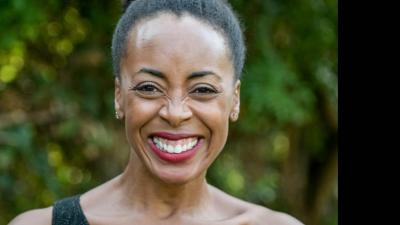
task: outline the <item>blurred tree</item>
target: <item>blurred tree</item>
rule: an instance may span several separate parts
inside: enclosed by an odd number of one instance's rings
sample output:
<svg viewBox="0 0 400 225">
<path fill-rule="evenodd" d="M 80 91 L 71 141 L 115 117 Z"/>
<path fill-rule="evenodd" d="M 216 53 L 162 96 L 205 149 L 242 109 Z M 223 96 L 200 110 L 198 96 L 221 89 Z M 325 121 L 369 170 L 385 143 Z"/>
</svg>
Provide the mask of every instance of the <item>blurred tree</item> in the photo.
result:
<svg viewBox="0 0 400 225">
<path fill-rule="evenodd" d="M 115 121 L 113 115 L 113 80 L 110 56 L 110 43 L 114 27 L 121 12 L 119 1 L 101 1 L 16 0 L 0 2 L 0 120 L 0 224 L 5 224 L 17 214 L 29 209 L 51 205 L 57 199 L 83 192 L 111 178 L 121 172 L 127 162 L 128 152 L 122 125 Z M 238 122 L 232 125 L 228 142 L 222 154 L 209 170 L 208 177 L 209 182 L 231 194 L 256 203 L 294 215 L 308 225 L 337 225 L 337 6 L 337 0 L 251 0 L 230 0 L 244 25 L 248 52 L 248 56 L 242 81 L 242 95 L 241 114 Z"/>
</svg>

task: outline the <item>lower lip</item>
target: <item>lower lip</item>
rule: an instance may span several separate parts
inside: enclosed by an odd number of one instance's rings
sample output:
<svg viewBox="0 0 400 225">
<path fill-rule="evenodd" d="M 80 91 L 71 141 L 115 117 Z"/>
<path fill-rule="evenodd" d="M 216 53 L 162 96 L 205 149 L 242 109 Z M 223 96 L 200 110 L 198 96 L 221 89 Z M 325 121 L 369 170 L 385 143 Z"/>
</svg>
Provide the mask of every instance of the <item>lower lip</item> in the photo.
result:
<svg viewBox="0 0 400 225">
<path fill-rule="evenodd" d="M 160 159 L 173 163 L 179 163 L 188 160 L 194 156 L 199 148 L 200 148 L 203 142 L 203 139 L 199 139 L 197 144 L 190 150 L 180 153 L 169 153 L 161 150 L 156 146 L 151 138 L 149 141 L 150 146 L 153 151 Z"/>
</svg>

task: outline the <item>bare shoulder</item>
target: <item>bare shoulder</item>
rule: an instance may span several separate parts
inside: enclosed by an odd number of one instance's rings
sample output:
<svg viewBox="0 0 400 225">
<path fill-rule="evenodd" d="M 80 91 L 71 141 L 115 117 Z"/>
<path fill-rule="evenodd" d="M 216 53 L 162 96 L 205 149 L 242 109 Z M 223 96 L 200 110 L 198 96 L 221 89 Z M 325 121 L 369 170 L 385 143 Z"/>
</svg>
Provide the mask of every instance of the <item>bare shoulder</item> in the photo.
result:
<svg viewBox="0 0 400 225">
<path fill-rule="evenodd" d="M 276 225 L 304 225 L 304 224 L 292 216 L 288 214 L 281 212 L 276 211 L 260 206 L 256 205 L 252 205 L 250 211 L 249 209 L 249 213 L 252 215 L 254 225 L 267 225 L 271 224 Z"/>
<path fill-rule="evenodd" d="M 49 208 L 37 209 L 31 210 L 23 213 L 14 218 L 8 225 L 24 225 L 28 224 L 35 225 L 51 225 L 52 219 L 52 207 L 47 207 Z"/>
<path fill-rule="evenodd" d="M 222 205 L 224 209 L 228 209 L 232 216 L 234 214 L 232 225 L 233 224 L 261 225 L 304 225 L 304 224 L 292 216 L 285 213 L 272 210 L 265 207 L 248 202 L 242 200 L 235 197 L 231 196 L 224 192 L 212 186 L 210 186 L 216 195 L 217 199 Z"/>
</svg>

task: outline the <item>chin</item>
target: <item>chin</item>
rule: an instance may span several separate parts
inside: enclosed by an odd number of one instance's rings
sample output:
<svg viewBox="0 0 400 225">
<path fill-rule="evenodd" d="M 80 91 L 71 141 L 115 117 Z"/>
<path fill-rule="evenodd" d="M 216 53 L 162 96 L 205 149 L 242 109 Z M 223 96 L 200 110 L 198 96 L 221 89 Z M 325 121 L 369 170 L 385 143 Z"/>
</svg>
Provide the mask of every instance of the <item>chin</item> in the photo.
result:
<svg viewBox="0 0 400 225">
<path fill-rule="evenodd" d="M 180 170 L 179 168 L 175 168 L 173 169 L 167 169 L 160 171 L 156 172 L 156 176 L 163 182 L 167 184 L 181 185 L 184 184 L 188 183 L 197 177 L 202 173 L 194 173 L 185 169 Z"/>
</svg>

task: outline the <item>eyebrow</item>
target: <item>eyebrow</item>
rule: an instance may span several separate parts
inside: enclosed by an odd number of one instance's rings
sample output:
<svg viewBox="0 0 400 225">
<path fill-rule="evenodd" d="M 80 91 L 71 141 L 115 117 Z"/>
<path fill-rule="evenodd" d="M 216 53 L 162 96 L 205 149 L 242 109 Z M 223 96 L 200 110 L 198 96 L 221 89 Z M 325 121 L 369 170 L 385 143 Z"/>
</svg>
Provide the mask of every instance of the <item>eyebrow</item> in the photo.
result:
<svg viewBox="0 0 400 225">
<path fill-rule="evenodd" d="M 192 79 L 203 77 L 208 75 L 212 75 L 214 76 L 220 81 L 223 79 L 218 75 L 212 71 L 197 71 L 192 73 L 191 73 L 188 78 L 189 80 Z M 162 79 L 166 79 L 166 77 L 164 73 L 155 69 L 149 68 L 141 68 L 136 74 L 142 73 L 146 73 L 151 75 Z"/>
<path fill-rule="evenodd" d="M 190 74 L 189 79 L 195 79 L 193 78 L 203 77 L 208 75 L 212 75 L 216 77 L 220 82 L 223 79 L 220 76 L 215 73 L 211 71 L 196 71 L 198 72 L 194 72 Z"/>
<path fill-rule="evenodd" d="M 137 74 L 142 73 L 146 73 L 157 77 L 160 78 L 165 79 L 165 75 L 160 71 L 154 69 L 148 68 L 142 68 L 137 72 L 135 73 Z"/>
</svg>

